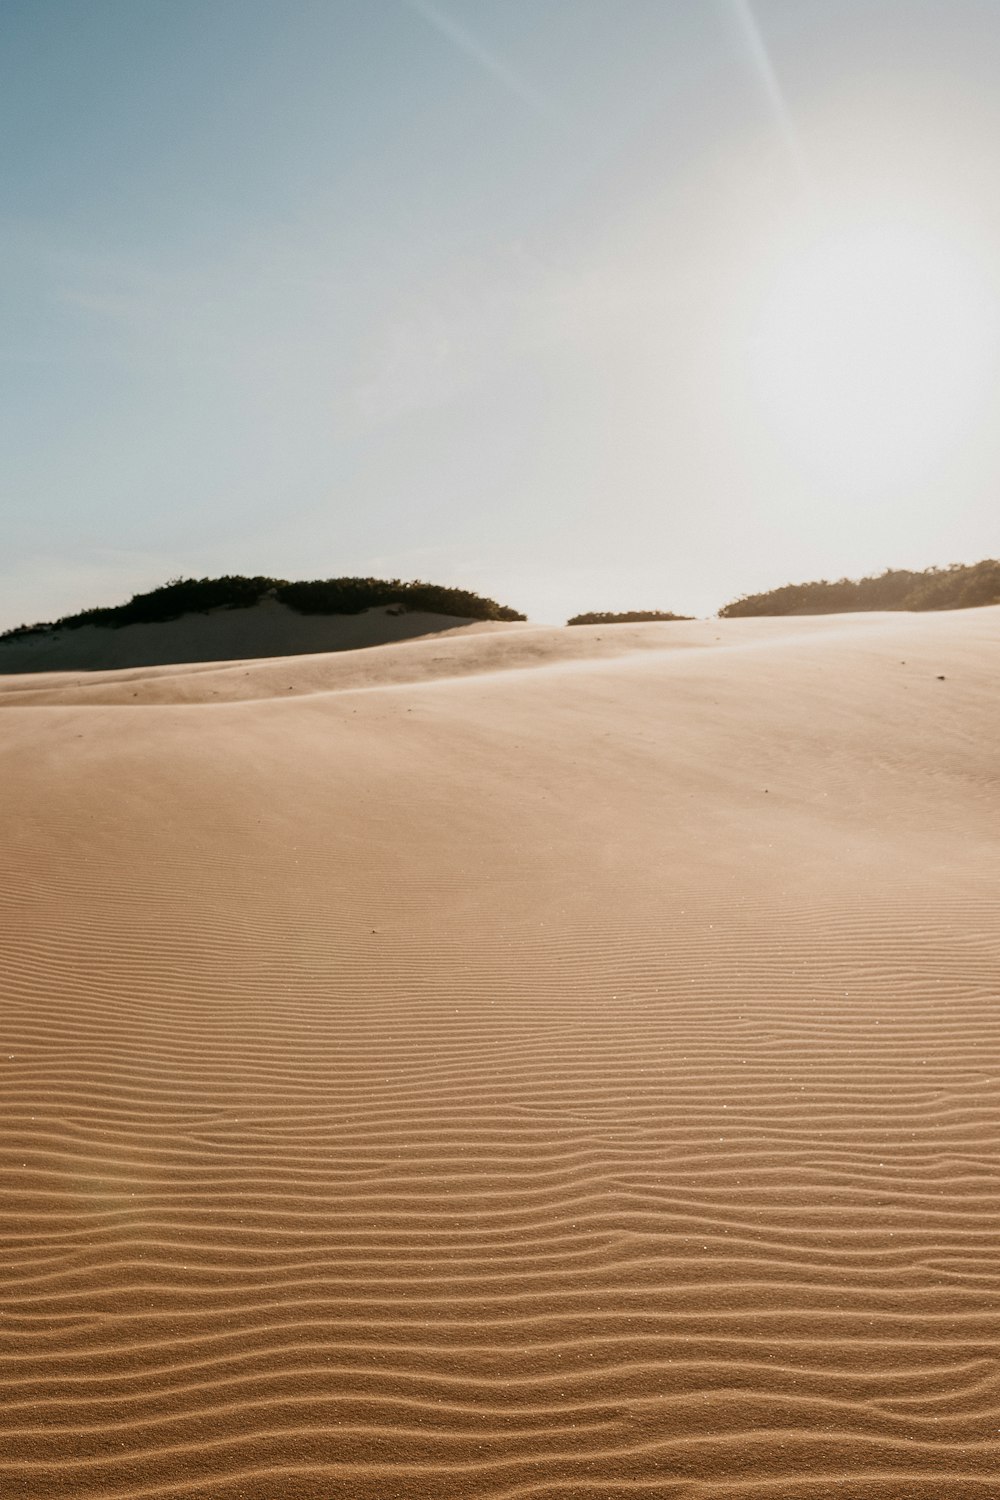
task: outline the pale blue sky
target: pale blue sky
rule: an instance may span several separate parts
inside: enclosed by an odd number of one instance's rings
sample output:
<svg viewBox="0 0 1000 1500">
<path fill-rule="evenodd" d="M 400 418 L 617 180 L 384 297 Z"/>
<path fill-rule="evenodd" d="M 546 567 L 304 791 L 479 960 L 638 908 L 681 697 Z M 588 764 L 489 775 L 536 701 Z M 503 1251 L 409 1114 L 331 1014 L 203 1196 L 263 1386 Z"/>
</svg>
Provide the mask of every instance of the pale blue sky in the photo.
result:
<svg viewBox="0 0 1000 1500">
<path fill-rule="evenodd" d="M 1000 5 L 986 0 L 662 0 L 4 0 L 0 7 L 1 259 L 0 626 L 121 599 L 179 573 L 264 572 L 293 578 L 375 572 L 470 586 L 550 621 L 587 608 L 657 607 L 707 614 L 735 594 L 800 578 L 997 555 L 1000 476 L 997 367 L 1000 290 Z"/>
</svg>

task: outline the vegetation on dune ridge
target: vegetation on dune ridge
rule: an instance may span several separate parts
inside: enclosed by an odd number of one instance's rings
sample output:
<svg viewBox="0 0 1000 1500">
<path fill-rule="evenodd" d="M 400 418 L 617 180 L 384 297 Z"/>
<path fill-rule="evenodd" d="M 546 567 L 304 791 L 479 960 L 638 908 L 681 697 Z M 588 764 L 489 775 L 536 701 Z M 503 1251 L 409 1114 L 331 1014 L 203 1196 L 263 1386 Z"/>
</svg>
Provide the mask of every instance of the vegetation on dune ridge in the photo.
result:
<svg viewBox="0 0 1000 1500">
<path fill-rule="evenodd" d="M 269 595 L 302 615 L 357 614 L 376 606 L 397 605 L 404 609 L 488 621 L 524 621 L 525 615 L 469 591 L 412 580 L 342 577 L 295 582 L 262 576 L 227 575 L 215 578 L 177 578 L 117 606 L 92 608 L 49 622 L 18 626 L 0 633 L 0 639 L 9 640 L 91 625 L 117 628 L 136 623 L 165 622 L 219 608 L 249 608 Z M 1000 604 L 1000 560 L 987 559 L 974 564 L 955 564 L 918 571 L 893 569 L 859 579 L 815 580 L 739 597 L 718 610 L 720 618 L 861 611 L 916 611 L 957 609 Z M 666 611 L 585 612 L 568 619 L 568 626 L 689 620 L 693 617 Z"/>
<path fill-rule="evenodd" d="M 398 604 L 410 610 L 497 621 L 525 621 L 525 614 L 469 591 L 435 585 L 418 580 L 408 582 L 367 578 L 338 578 L 331 579 L 283 583 L 276 586 L 276 598 L 302 614 L 358 613 L 377 605 Z"/>
<path fill-rule="evenodd" d="M 784 586 L 767 592 L 742 596 L 719 610 L 719 616 L 725 618 L 769 615 L 812 614 L 859 611 L 919 611 L 969 608 L 1000 603 L 1000 561 L 987 559 L 975 564 L 955 564 L 918 571 L 888 569 L 881 574 L 858 579 L 822 580 Z"/>
<path fill-rule="evenodd" d="M 631 611 L 627 612 L 593 612 L 576 615 L 565 622 L 569 626 L 599 624 L 631 623 L 651 621 L 680 621 L 693 619 L 694 617 L 661 611 Z"/>
<path fill-rule="evenodd" d="M 423 582 L 346 577 L 294 582 L 261 576 L 226 575 L 218 578 L 178 578 L 146 593 L 135 594 L 123 605 L 88 609 L 53 621 L 15 627 L 0 634 L 0 640 L 92 625 L 117 628 L 136 623 L 166 622 L 190 614 L 220 608 L 239 609 L 253 606 L 268 594 L 301 614 L 358 614 L 372 607 L 396 604 L 406 609 L 481 620 L 524 621 L 525 615 L 472 592 Z"/>
</svg>

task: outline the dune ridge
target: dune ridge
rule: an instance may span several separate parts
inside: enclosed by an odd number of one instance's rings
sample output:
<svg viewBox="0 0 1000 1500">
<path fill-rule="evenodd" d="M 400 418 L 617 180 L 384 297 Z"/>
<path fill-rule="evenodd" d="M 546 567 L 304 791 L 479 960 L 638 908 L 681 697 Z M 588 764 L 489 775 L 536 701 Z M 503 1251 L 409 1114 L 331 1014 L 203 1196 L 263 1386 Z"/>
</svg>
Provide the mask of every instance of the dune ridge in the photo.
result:
<svg viewBox="0 0 1000 1500">
<path fill-rule="evenodd" d="M 1000 1468 L 997 1233 L 1000 1228 L 996 768 L 999 609 L 930 616 L 846 616 L 551 630 L 493 627 L 340 655 L 0 682 L 0 754 L 7 797 L 0 861 L 4 1213 L 0 1228 L 0 1488 L 24 1500 L 419 1500 L 667 1497 L 689 1500 L 993 1500 Z"/>
<path fill-rule="evenodd" d="M 176 618 L 115 625 L 89 623 L 72 627 L 54 625 L 35 632 L 0 636 L 0 674 L 69 671 L 101 671 L 352 650 L 469 627 L 473 618 L 393 606 L 374 606 L 354 613 L 306 614 L 267 596 L 248 606 L 227 605 L 187 612 Z"/>
</svg>

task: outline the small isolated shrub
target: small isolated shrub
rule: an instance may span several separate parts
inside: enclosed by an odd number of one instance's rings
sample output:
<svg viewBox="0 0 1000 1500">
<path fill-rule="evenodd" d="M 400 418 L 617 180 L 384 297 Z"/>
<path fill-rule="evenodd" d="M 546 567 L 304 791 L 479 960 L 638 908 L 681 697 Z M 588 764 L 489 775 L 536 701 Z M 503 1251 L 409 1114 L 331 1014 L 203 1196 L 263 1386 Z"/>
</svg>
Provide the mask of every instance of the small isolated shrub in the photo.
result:
<svg viewBox="0 0 1000 1500">
<path fill-rule="evenodd" d="M 568 626 L 598 624 L 630 623 L 652 621 L 680 621 L 689 620 L 693 617 L 660 611 L 632 611 L 628 612 L 595 612 L 576 615 L 567 621 Z"/>
</svg>

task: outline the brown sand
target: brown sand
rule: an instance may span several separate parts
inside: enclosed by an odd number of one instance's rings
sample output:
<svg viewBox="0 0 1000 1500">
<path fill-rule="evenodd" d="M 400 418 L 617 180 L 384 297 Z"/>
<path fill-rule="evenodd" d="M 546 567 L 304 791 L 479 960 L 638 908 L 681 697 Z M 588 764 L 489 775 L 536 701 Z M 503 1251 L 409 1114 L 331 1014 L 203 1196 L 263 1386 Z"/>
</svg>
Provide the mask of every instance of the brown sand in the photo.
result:
<svg viewBox="0 0 1000 1500">
<path fill-rule="evenodd" d="M 0 1493 L 21 1500 L 460 1500 L 632 1500 L 994 1500 L 1000 1491 L 1000 1040 L 997 896 L 1000 609 L 947 614 L 475 632 L 326 657 L 76 678 L 7 678 L 0 700 L 5 826 L 0 848 L 4 1215 L 0 1228 Z"/>
</svg>

